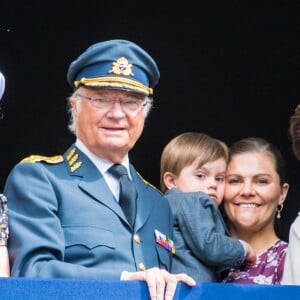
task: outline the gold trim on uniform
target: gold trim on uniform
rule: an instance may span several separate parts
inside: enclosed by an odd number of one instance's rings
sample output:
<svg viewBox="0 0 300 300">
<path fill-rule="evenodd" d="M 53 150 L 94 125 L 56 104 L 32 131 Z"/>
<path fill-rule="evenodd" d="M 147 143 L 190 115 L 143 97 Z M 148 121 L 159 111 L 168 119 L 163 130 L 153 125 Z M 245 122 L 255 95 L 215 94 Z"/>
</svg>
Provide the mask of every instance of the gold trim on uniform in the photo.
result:
<svg viewBox="0 0 300 300">
<path fill-rule="evenodd" d="M 70 166 L 71 172 L 73 172 L 79 168 L 81 167 L 82 163 L 83 162 L 77 162 L 72 166 Z"/>
<path fill-rule="evenodd" d="M 74 156 L 69 159 L 69 165 L 73 165 L 78 159 L 78 155 L 77 152 Z"/>
<path fill-rule="evenodd" d="M 81 161 L 78 161 L 79 156 L 76 152 L 76 148 L 72 148 L 68 154 L 66 156 L 67 161 L 69 165 L 71 172 L 73 172 L 79 168 L 81 167 L 82 163 Z"/>
<path fill-rule="evenodd" d="M 36 155 L 32 155 L 28 157 L 27 157 L 22 160 L 21 159 L 21 163 L 27 162 L 29 163 L 33 163 L 43 161 L 50 164 L 54 164 L 59 163 L 63 161 L 63 157 L 60 155 L 53 156 L 49 157 L 49 156 Z"/>
<path fill-rule="evenodd" d="M 138 175 L 146 185 L 147 185 L 158 191 L 159 193 L 163 194 L 161 191 L 152 184 L 150 183 L 145 179 L 137 172 Z"/>
<path fill-rule="evenodd" d="M 66 159 L 69 160 L 70 160 L 70 159 L 74 154 L 76 150 L 76 148 L 72 148 L 74 149 L 71 149 L 69 153 L 66 155 Z"/>
<path fill-rule="evenodd" d="M 139 82 L 132 79 L 120 77 L 111 77 L 107 77 L 85 78 L 84 77 L 79 80 L 74 82 L 74 86 L 77 87 L 81 84 L 86 86 L 103 87 L 122 88 L 134 90 L 143 93 L 147 95 L 152 95 L 153 93 L 153 89 L 146 86 L 146 85 L 142 84 Z"/>
</svg>

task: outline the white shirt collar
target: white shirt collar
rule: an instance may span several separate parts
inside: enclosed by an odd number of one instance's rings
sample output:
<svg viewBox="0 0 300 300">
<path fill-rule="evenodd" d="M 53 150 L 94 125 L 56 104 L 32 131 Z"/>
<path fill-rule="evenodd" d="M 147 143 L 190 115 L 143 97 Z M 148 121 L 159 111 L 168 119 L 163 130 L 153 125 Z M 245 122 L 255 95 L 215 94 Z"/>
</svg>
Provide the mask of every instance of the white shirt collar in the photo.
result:
<svg viewBox="0 0 300 300">
<path fill-rule="evenodd" d="M 95 164 L 99 171 L 103 174 L 105 174 L 108 169 L 113 165 L 113 162 L 105 160 L 97 156 L 88 149 L 81 140 L 77 138 L 75 144 L 91 161 Z M 124 167 L 125 166 L 128 172 L 130 178 L 132 179 L 129 166 L 129 160 L 128 153 L 121 163 Z"/>
</svg>

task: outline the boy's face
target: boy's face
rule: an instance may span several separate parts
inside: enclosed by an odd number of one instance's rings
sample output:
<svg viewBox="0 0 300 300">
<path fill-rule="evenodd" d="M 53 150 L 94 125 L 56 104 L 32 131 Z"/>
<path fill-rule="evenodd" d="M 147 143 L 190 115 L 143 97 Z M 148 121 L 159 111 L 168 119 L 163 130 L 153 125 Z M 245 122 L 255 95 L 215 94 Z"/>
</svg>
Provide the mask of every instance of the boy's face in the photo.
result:
<svg viewBox="0 0 300 300">
<path fill-rule="evenodd" d="M 201 191 L 207 194 L 214 200 L 217 205 L 220 205 L 223 199 L 225 184 L 226 161 L 223 159 L 219 159 L 214 161 L 209 162 L 203 165 L 199 168 L 194 164 L 184 167 L 178 177 L 174 178 L 174 186 L 183 192 L 197 192 Z"/>
</svg>

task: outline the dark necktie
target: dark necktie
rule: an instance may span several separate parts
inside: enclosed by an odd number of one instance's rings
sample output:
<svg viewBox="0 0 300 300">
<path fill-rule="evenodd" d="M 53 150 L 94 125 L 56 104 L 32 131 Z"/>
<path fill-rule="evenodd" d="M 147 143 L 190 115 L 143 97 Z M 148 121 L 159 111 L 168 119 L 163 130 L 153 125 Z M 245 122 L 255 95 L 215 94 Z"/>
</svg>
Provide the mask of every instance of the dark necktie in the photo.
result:
<svg viewBox="0 0 300 300">
<path fill-rule="evenodd" d="M 115 164 L 111 167 L 110 167 L 109 171 L 113 176 L 119 180 L 120 184 L 120 186 L 119 203 L 129 223 L 133 226 L 135 220 L 136 210 L 136 198 L 137 194 L 136 189 L 133 182 L 130 179 L 128 175 L 127 170 L 123 165 L 119 164 Z"/>
</svg>

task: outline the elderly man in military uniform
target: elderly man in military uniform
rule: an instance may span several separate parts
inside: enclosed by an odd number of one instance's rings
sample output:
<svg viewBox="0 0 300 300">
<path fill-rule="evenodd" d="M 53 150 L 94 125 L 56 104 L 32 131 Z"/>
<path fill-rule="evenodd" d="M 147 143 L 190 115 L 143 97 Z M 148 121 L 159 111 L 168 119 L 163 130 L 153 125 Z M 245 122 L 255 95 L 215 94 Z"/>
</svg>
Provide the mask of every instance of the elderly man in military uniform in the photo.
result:
<svg viewBox="0 0 300 300">
<path fill-rule="evenodd" d="M 125 40 L 109 40 L 92 45 L 70 64 L 67 79 L 74 91 L 69 99 L 71 119 L 69 127 L 76 137 L 75 143 L 62 155 L 52 157 L 34 156 L 26 158 L 14 167 L 10 173 L 5 186 L 5 192 L 10 201 L 9 210 L 11 235 L 9 249 L 12 266 L 12 276 L 25 277 L 140 280 L 147 281 L 151 299 L 172 299 L 178 280 L 191 286 L 195 284 L 194 280 L 185 274 L 170 274 L 172 255 L 175 250 L 172 240 L 172 218 L 170 208 L 161 193 L 139 175 L 129 160 L 129 152 L 142 134 L 145 120 L 151 108 L 153 99 L 153 89 L 159 80 L 159 70 L 153 58 L 135 43 Z"/>
</svg>

